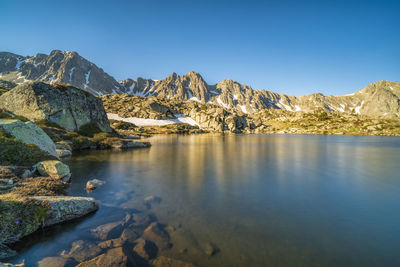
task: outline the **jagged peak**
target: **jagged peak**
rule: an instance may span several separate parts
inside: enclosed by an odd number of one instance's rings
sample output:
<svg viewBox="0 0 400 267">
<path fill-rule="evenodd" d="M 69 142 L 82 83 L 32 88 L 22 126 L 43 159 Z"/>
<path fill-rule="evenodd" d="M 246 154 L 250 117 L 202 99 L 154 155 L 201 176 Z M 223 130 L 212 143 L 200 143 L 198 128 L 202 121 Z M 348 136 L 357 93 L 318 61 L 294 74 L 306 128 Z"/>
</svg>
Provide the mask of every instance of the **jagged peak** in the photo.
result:
<svg viewBox="0 0 400 267">
<path fill-rule="evenodd" d="M 175 72 L 171 73 L 168 77 L 168 78 L 175 79 L 180 78 L 180 76 L 176 73 Z"/>
</svg>

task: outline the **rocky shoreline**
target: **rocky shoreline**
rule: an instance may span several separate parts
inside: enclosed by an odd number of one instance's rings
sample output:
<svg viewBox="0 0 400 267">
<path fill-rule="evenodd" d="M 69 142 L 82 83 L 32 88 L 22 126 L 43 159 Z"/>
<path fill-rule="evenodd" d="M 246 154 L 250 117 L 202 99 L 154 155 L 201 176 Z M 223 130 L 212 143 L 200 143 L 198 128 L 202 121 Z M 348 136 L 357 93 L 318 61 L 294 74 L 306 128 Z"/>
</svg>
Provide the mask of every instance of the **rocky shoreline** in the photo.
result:
<svg viewBox="0 0 400 267">
<path fill-rule="evenodd" d="M 7 246 L 40 229 L 75 219 L 96 211 L 99 205 L 94 198 L 65 196 L 65 190 L 68 186 L 71 176 L 70 168 L 62 162 L 62 158 L 69 157 L 76 151 L 86 149 L 122 149 L 143 148 L 151 146 L 148 142 L 135 141 L 112 130 L 110 126 L 101 102 L 95 97 L 75 88 L 66 86 L 52 86 L 42 83 L 28 83 L 11 90 L 0 96 L 0 261 L 16 256 L 16 252 Z"/>
</svg>

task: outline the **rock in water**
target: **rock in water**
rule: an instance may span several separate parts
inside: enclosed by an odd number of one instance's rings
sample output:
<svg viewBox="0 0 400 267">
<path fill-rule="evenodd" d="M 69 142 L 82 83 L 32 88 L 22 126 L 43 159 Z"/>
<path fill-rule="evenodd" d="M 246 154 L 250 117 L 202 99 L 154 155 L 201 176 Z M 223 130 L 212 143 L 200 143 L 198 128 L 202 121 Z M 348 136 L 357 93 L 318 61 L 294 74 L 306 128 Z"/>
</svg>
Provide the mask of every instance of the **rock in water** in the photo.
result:
<svg viewBox="0 0 400 267">
<path fill-rule="evenodd" d="M 155 258 L 157 255 L 158 249 L 156 245 L 152 242 L 148 240 L 142 239 L 144 238 L 140 238 L 135 241 L 135 243 L 136 243 L 133 249 L 133 251 L 137 254 L 142 258 L 148 260 Z"/>
<path fill-rule="evenodd" d="M 93 198 L 81 197 L 54 196 L 53 196 L 36 196 L 31 199 L 44 203 L 48 209 L 46 215 L 44 223 L 43 221 L 43 226 L 49 226 L 70 220 L 81 217 L 90 213 L 98 209 L 98 205 Z"/>
<path fill-rule="evenodd" d="M 65 182 L 69 181 L 69 180 L 71 176 L 70 170 L 68 166 L 60 161 L 54 160 L 46 160 L 48 161 L 43 161 L 38 163 L 36 166 L 39 173 L 43 176 L 49 176 L 54 178 L 59 179 Z"/>
<path fill-rule="evenodd" d="M 103 240 L 112 239 L 116 238 L 120 236 L 123 230 L 124 222 L 122 221 L 115 221 L 117 222 L 106 223 L 108 224 L 101 225 L 91 231 L 93 235 L 94 236 L 99 239 Z"/>
<path fill-rule="evenodd" d="M 99 246 L 90 242 L 86 242 L 82 240 L 79 240 L 72 243 L 71 250 L 69 251 L 62 251 L 60 255 L 64 258 L 72 258 L 79 262 L 82 262 L 88 260 L 97 256 L 101 254 L 102 250 Z M 47 265 L 50 266 L 54 266 L 52 265 Z"/>
<path fill-rule="evenodd" d="M 26 144 L 33 144 L 40 148 L 40 149 L 57 158 L 59 157 L 56 151 L 56 146 L 50 137 L 39 127 L 32 122 L 27 122 L 25 123 L 19 120 L 7 119 L 0 119 L 0 129 L 2 129 L 15 138 Z M 2 101 L 0 98 L 0 104 Z"/>
<path fill-rule="evenodd" d="M 133 265 L 131 266 L 136 266 L 132 260 L 128 258 L 128 257 L 124 252 L 121 246 L 117 248 L 114 248 L 109 250 L 105 253 L 98 256 L 88 261 L 80 263 L 77 267 L 121 267 L 130 266 L 127 264 L 131 263 Z"/>
<path fill-rule="evenodd" d="M 61 267 L 72 266 L 74 265 L 74 261 L 70 259 L 61 257 L 47 257 L 45 258 L 44 258 L 38 262 L 38 267 L 50 267 L 48 266 L 55 267 Z"/>
<path fill-rule="evenodd" d="M 176 267 L 194 267 L 194 265 L 190 263 L 178 260 L 177 260 L 163 256 L 160 256 L 151 262 L 154 267 Z"/>
<path fill-rule="evenodd" d="M 56 151 L 59 157 L 62 158 L 72 156 L 72 152 L 70 150 L 62 149 L 56 149 Z"/>
<path fill-rule="evenodd" d="M 101 131 L 108 132 L 112 131 L 103 106 L 101 99 L 98 98 L 80 89 L 71 86 L 61 85 L 52 85 L 41 82 L 28 82 L 18 86 L 6 93 L 0 96 L 0 108 L 10 111 L 17 115 L 23 116 L 34 121 L 46 120 L 57 124 L 68 131 L 78 131 L 83 125 L 92 124 L 98 127 Z"/>
<path fill-rule="evenodd" d="M 102 185 L 103 185 L 107 182 L 96 179 L 93 179 L 93 180 L 88 181 L 86 185 L 86 189 L 87 191 L 91 191 Z"/>
</svg>

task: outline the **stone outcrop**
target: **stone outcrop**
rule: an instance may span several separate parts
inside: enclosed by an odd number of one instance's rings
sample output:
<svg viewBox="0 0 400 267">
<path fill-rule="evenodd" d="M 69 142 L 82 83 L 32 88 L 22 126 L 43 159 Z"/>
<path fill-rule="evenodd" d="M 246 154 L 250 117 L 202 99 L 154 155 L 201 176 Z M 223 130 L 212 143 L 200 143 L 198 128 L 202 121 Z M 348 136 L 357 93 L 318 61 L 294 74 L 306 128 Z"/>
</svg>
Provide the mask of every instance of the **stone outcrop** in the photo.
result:
<svg viewBox="0 0 400 267">
<path fill-rule="evenodd" d="M 68 182 L 71 176 L 70 170 L 68 166 L 60 161 L 54 160 L 48 160 L 46 161 L 42 161 L 36 164 L 37 171 L 38 171 L 40 175 L 45 176 L 49 176 L 53 178 L 59 179 L 65 182 Z"/>
<path fill-rule="evenodd" d="M 81 217 L 90 213 L 98 209 L 98 205 L 93 198 L 81 197 L 55 196 L 36 196 L 31 198 L 42 203 L 46 205 L 47 211 L 44 221 L 42 225 L 43 227 L 49 226 L 63 222 Z"/>
<path fill-rule="evenodd" d="M 0 119 L 0 130 L 2 129 L 15 138 L 26 144 L 34 144 L 42 150 L 46 152 L 50 155 L 56 158 L 60 158 L 59 157 L 56 151 L 56 146 L 50 137 L 39 127 L 32 122 L 23 122 L 19 120 L 7 119 Z"/>
<path fill-rule="evenodd" d="M 0 108 L 10 111 L 17 115 L 25 117 L 33 121 L 37 121 L 46 120 L 57 124 L 61 127 L 69 131 L 78 131 L 83 126 L 90 124 L 97 126 L 102 131 L 107 132 L 111 132 L 108 120 L 101 101 L 99 98 L 95 97 L 80 89 L 71 86 L 59 85 L 52 85 L 41 82 L 29 82 L 20 85 L 0 96 Z"/>
</svg>

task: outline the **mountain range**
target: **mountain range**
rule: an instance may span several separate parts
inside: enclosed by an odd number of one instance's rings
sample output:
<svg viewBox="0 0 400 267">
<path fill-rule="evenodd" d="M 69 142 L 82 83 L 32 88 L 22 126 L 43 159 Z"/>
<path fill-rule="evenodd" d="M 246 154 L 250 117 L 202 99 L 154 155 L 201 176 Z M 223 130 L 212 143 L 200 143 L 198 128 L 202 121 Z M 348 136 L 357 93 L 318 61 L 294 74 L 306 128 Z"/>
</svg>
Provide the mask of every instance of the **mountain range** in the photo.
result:
<svg viewBox="0 0 400 267">
<path fill-rule="evenodd" d="M 226 79 L 214 85 L 207 84 L 199 73 L 190 72 L 182 76 L 175 73 L 161 80 L 156 80 L 141 78 L 118 81 L 101 68 L 74 52 L 55 50 L 48 55 L 39 53 L 35 56 L 22 56 L 7 52 L 0 52 L 0 80 L 13 82 L 17 84 L 32 80 L 44 81 L 50 83 L 56 83 L 69 84 L 87 91 L 98 96 L 106 94 L 127 94 L 146 97 L 151 96 L 156 96 L 160 98 L 177 99 L 187 101 L 195 101 L 206 104 L 210 103 L 242 113 L 249 114 L 256 112 L 262 109 L 281 109 L 295 112 L 296 111 L 310 112 L 319 110 L 324 111 L 358 114 L 377 117 L 400 117 L 400 83 L 392 81 L 381 81 L 375 82 L 352 94 L 337 96 L 324 96 L 321 92 L 297 97 L 265 90 L 256 90 L 247 85 L 239 83 L 230 79 Z"/>
</svg>

